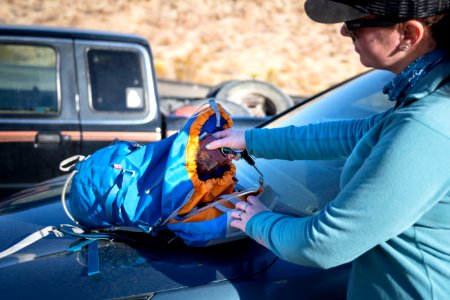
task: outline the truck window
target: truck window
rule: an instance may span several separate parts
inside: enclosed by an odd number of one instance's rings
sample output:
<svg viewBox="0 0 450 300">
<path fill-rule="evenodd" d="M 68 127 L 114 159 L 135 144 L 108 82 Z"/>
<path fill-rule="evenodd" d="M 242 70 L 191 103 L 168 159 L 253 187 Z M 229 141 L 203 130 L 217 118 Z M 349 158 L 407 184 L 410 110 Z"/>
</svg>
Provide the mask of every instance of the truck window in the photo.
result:
<svg viewBox="0 0 450 300">
<path fill-rule="evenodd" d="M 145 109 L 145 100 L 143 81 L 143 70 L 139 53 L 131 51 L 95 49 L 90 49 L 87 53 L 90 84 L 91 104 L 92 108 L 97 111 L 105 111 L 109 112 L 113 111 L 140 112 Z"/>
<path fill-rule="evenodd" d="M 57 59 L 55 50 L 47 46 L 0 44 L 0 113 L 6 113 L 54 115 L 58 112 L 57 65 Z"/>
</svg>

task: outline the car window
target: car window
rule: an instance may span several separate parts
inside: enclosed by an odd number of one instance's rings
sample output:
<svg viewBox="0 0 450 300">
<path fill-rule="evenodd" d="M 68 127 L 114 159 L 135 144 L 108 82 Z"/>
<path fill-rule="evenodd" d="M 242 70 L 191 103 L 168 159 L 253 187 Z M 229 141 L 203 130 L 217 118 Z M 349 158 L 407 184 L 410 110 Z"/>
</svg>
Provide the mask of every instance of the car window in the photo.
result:
<svg viewBox="0 0 450 300">
<path fill-rule="evenodd" d="M 104 111 L 108 112 L 115 111 L 125 111 L 129 112 L 138 111 L 143 111 L 145 108 L 143 78 L 143 70 L 139 54 L 138 52 L 118 50 L 90 49 L 87 53 L 88 64 L 90 84 L 91 104 L 92 108 L 97 111 Z M 122 74 L 122 76 L 117 76 L 117 74 Z"/>
<path fill-rule="evenodd" d="M 0 47 L 0 113 L 31 114 L 53 115 L 59 112 L 58 101 L 57 74 L 57 56 L 56 52 L 52 47 L 31 45 L 1 44 Z"/>
<path fill-rule="evenodd" d="M 286 115 L 271 122 L 267 127 L 281 127 L 291 125 L 303 125 L 316 122 L 328 121 L 344 119 L 350 119 L 361 118 L 384 111 L 393 106 L 393 103 L 387 99 L 387 95 L 382 93 L 383 86 L 394 77 L 393 73 L 385 71 L 373 71 L 356 78 L 325 93 Z"/>
<path fill-rule="evenodd" d="M 312 214 L 318 211 L 331 200 L 335 197 L 339 190 L 339 177 L 344 161 L 310 161 L 306 160 L 290 161 L 257 159 L 256 164 L 264 175 L 264 191 L 260 198 L 266 204 L 276 211 L 298 216 L 302 216 Z M 387 110 L 393 105 L 380 90 L 394 76 L 389 72 L 373 71 L 336 88 L 291 111 L 270 123 L 266 127 L 270 128 L 294 125 L 303 125 L 316 122 L 343 119 L 360 118 Z M 251 186 L 255 184 L 257 175 L 245 162 L 239 161 L 237 167 L 237 176 L 241 184 L 245 186 Z"/>
</svg>

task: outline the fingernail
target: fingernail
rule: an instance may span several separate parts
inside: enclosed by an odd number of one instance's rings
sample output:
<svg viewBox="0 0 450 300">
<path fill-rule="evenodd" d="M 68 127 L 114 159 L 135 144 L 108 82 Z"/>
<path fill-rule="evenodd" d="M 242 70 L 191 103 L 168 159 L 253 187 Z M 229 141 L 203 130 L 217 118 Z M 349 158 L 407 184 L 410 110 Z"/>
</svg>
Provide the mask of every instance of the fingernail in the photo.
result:
<svg viewBox="0 0 450 300">
<path fill-rule="evenodd" d="M 210 148 L 210 144 L 208 144 L 204 147 L 209 150 Z"/>
</svg>

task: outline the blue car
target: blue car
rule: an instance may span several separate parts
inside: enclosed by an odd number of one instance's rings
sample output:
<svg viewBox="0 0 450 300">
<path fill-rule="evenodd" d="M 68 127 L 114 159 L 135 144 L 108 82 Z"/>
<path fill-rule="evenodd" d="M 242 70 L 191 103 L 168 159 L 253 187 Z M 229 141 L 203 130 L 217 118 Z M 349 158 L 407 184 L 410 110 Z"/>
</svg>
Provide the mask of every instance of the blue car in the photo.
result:
<svg viewBox="0 0 450 300">
<path fill-rule="evenodd" d="M 169 232 L 162 232 L 155 236 L 128 233 L 100 241 L 98 251 L 100 273 L 88 277 L 89 252 L 84 246 L 78 251 L 68 251 L 84 240 L 71 236 L 57 237 L 50 235 L 10 256 L 0 259 L 0 299 L 6 299 L 221 299 L 345 299 L 347 282 L 350 269 L 349 264 L 325 270 L 300 266 L 279 259 L 270 251 L 247 237 L 204 248 L 189 247 Z M 290 161 L 257 159 L 256 164 L 264 175 L 264 192 L 259 199 L 274 210 L 296 216 L 305 216 L 314 214 L 335 197 L 338 191 L 339 174 L 344 161 Z M 381 71 L 371 71 L 334 87 L 279 115 L 263 126 L 270 128 L 291 125 L 301 125 L 313 122 L 352 118 L 360 118 L 386 110 L 393 105 L 380 90 L 394 76 L 390 73 Z M 61 192 L 65 177 L 59 177 L 12 196 L 0 203 L 0 252 L 16 243 L 30 234 L 50 225 L 73 224 L 64 212 L 61 203 Z M 237 164 L 237 178 L 245 185 L 256 184 L 254 169 L 240 160 Z"/>
</svg>

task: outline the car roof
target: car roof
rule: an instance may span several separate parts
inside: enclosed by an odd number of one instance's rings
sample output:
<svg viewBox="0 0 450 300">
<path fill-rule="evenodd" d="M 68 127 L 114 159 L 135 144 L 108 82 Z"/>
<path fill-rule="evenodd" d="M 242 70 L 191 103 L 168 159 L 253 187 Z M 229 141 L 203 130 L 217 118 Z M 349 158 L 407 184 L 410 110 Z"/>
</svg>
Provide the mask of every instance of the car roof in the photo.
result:
<svg viewBox="0 0 450 300">
<path fill-rule="evenodd" d="M 4 25 L 0 25 L 0 36 L 34 36 L 56 38 L 65 38 L 76 39 L 93 40 L 137 43 L 147 47 L 149 43 L 146 39 L 138 35 L 114 32 L 82 29 L 65 27 L 28 26 L 22 25 Z"/>
</svg>

